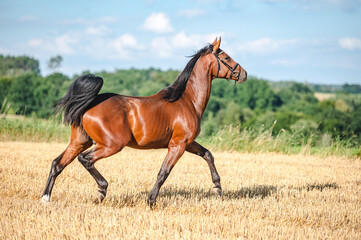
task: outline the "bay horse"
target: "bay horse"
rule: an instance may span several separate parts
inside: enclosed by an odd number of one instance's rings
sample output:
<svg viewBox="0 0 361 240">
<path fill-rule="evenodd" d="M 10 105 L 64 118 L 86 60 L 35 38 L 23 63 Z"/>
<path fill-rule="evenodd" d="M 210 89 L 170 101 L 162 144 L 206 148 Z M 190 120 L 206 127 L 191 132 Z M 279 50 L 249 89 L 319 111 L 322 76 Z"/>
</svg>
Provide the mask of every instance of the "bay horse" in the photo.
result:
<svg viewBox="0 0 361 240">
<path fill-rule="evenodd" d="M 155 205 L 157 196 L 161 187 L 177 162 L 185 151 L 201 156 L 208 164 L 214 185 L 213 190 L 220 197 L 222 192 L 219 175 L 216 169 L 211 152 L 195 141 L 200 131 L 201 119 L 210 97 L 212 80 L 216 78 L 223 78 L 241 83 L 247 80 L 247 72 L 227 54 L 220 49 L 221 37 L 194 54 L 174 83 L 151 96 L 145 97 L 133 97 L 108 93 L 98 94 L 103 84 L 103 79 L 90 74 L 81 76 L 72 83 L 64 97 L 57 101 L 56 112 L 64 112 L 64 123 L 71 125 L 71 135 L 69 145 L 52 163 L 48 179 L 41 200 L 48 203 L 56 179 L 66 166 L 72 162 L 77 155 L 79 161 L 94 178 L 98 186 L 98 197 L 101 202 L 106 196 L 108 184 L 104 177 L 97 170 L 94 165 L 98 160 L 108 157 L 117 153 L 127 146 L 138 149 L 149 149 L 168 148 L 168 152 L 157 176 L 156 182 L 147 199 L 147 203 L 152 209 Z M 96 146 L 90 150 L 86 150 L 94 144 Z"/>
</svg>

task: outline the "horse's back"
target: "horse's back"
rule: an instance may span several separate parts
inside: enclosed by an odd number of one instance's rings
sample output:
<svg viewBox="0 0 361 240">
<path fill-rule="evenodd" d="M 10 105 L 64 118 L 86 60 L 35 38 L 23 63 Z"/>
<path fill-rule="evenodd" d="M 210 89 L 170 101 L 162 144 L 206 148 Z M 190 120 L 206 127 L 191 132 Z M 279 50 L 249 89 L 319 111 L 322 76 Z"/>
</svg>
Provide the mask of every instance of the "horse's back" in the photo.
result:
<svg viewBox="0 0 361 240">
<path fill-rule="evenodd" d="M 161 100 L 155 95 L 147 97 L 134 97 L 108 93 L 98 95 L 89 107 L 83 117 L 83 126 L 88 135 L 97 143 L 109 144 L 109 142 L 115 142 L 111 144 L 116 144 L 120 143 L 128 145 L 135 148 L 160 148 L 167 147 L 172 132 L 169 111 L 165 111 L 166 102 Z"/>
</svg>

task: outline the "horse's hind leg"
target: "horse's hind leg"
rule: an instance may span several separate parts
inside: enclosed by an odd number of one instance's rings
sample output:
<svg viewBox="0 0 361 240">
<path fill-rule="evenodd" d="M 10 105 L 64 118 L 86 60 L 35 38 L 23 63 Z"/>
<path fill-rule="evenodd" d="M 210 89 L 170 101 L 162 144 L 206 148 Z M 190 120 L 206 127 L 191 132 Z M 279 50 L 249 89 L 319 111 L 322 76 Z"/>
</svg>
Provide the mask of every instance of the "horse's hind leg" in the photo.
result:
<svg viewBox="0 0 361 240">
<path fill-rule="evenodd" d="M 105 147 L 98 144 L 94 147 L 94 148 L 88 151 L 81 154 L 79 154 L 78 158 L 79 162 L 83 165 L 95 180 L 99 188 L 98 191 L 98 198 L 100 202 L 102 202 L 106 195 L 107 191 L 108 183 L 104 177 L 99 173 L 99 171 L 95 168 L 94 163 L 99 160 L 110 156 L 120 151 L 123 147 L 117 146 L 119 147 Z"/>
<path fill-rule="evenodd" d="M 56 179 L 58 175 L 62 172 L 65 167 L 71 163 L 78 154 L 89 148 L 92 144 L 91 140 L 86 134 L 83 130 L 72 128 L 71 136 L 71 140 L 68 146 L 64 152 L 60 154 L 57 158 L 53 160 L 50 171 L 49 175 L 42 198 L 42 201 L 47 202 L 50 200 L 51 193 Z"/>
<path fill-rule="evenodd" d="M 201 156 L 207 163 L 209 167 L 211 174 L 212 180 L 215 185 L 213 188 L 214 193 L 215 193 L 220 196 L 221 196 L 222 192 L 222 190 L 220 182 L 220 177 L 216 169 L 214 162 L 214 158 L 210 151 L 205 148 L 196 142 L 192 143 L 186 147 L 186 151 Z"/>
</svg>

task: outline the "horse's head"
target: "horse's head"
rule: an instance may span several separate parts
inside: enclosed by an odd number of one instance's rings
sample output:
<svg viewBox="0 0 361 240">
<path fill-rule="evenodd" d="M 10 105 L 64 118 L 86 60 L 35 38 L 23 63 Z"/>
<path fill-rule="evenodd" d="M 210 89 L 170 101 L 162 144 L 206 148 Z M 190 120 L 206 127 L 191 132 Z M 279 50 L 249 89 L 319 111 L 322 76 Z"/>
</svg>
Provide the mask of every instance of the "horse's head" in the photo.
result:
<svg viewBox="0 0 361 240">
<path fill-rule="evenodd" d="M 230 80 L 234 80 L 240 83 L 242 83 L 247 80 L 247 72 L 226 53 L 220 49 L 221 38 L 220 37 L 218 41 L 217 38 L 216 38 L 212 45 L 212 52 L 215 58 L 216 73 L 213 75 L 217 78 L 224 78 Z"/>
</svg>

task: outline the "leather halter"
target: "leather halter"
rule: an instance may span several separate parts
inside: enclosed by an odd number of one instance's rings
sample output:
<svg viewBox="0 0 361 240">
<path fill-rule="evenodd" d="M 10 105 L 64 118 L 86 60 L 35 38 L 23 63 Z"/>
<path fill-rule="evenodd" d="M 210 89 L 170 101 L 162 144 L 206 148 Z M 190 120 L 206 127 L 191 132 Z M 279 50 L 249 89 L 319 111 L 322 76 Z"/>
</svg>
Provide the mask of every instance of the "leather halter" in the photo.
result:
<svg viewBox="0 0 361 240">
<path fill-rule="evenodd" d="M 225 61 L 220 58 L 219 57 L 220 54 L 224 53 L 224 51 L 219 52 L 218 54 L 213 51 L 212 52 L 215 57 L 216 57 L 218 66 L 217 74 L 216 78 L 218 78 L 219 73 L 220 69 L 220 62 L 221 62 L 230 70 L 230 74 L 227 80 L 228 81 L 230 80 L 233 75 L 234 71 L 238 67 L 239 67 L 239 71 L 238 78 L 239 79 L 235 80 L 235 85 L 237 81 L 238 80 L 240 79 L 241 71 L 241 67 L 237 62 L 236 64 L 233 68 L 226 63 Z"/>
</svg>

